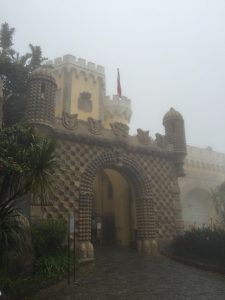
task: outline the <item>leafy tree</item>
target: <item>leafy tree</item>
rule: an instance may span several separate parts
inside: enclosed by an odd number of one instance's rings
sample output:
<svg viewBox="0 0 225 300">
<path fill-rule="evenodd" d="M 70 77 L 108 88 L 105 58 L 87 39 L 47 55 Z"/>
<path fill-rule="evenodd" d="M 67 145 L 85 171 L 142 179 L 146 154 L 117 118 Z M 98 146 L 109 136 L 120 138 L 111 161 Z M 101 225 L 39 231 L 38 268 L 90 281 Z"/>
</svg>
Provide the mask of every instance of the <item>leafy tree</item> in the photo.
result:
<svg viewBox="0 0 225 300">
<path fill-rule="evenodd" d="M 46 60 L 47 58 L 42 57 L 42 51 L 40 46 L 34 46 L 31 44 L 29 44 L 29 45 L 31 52 L 30 56 L 31 58 L 29 65 L 29 68 L 31 71 L 40 66 L 42 62 Z"/>
<path fill-rule="evenodd" d="M 13 35 L 15 31 L 15 28 L 10 28 L 8 22 L 7 24 L 6 22 L 2 24 L 0 34 L 0 47 L 2 48 L 1 53 L 6 56 L 10 55 L 12 58 L 15 53 L 15 51 L 10 47 L 13 45 L 12 38 L 13 40 Z"/>
<path fill-rule="evenodd" d="M 4 257 L 10 248 L 17 246 L 18 252 L 21 248 L 17 238 L 24 238 L 21 229 L 21 223 L 18 217 L 18 211 L 15 207 L 16 202 L 29 193 L 40 200 L 40 204 L 45 204 L 52 186 L 54 170 L 56 166 L 55 149 L 55 142 L 52 140 L 38 135 L 33 128 L 26 126 L 17 126 L 19 125 L 0 130 L 0 257 Z"/>
<path fill-rule="evenodd" d="M 27 100 L 28 82 L 28 78 L 30 73 L 42 63 L 47 58 L 43 58 L 41 48 L 38 46 L 29 45 L 31 53 L 26 53 L 25 55 L 21 55 L 12 49 L 13 41 L 13 36 L 15 32 L 15 29 L 9 27 L 8 23 L 1 24 L 0 35 L 0 78 L 3 83 L 3 124 L 6 126 L 10 126 L 18 122 L 23 119 L 25 109 L 25 105 Z"/>
</svg>

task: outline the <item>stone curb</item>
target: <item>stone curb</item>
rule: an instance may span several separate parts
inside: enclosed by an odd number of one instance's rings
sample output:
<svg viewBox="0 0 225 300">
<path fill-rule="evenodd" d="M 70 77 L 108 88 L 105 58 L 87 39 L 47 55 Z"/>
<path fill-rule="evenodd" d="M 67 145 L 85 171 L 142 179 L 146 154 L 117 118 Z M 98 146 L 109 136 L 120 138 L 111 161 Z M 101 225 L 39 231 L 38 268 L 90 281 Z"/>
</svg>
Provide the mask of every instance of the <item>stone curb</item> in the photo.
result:
<svg viewBox="0 0 225 300">
<path fill-rule="evenodd" d="M 219 273 L 225 275 L 225 268 L 215 265 L 207 264 L 199 262 L 189 259 L 188 259 L 171 254 L 165 252 L 161 252 L 162 255 L 168 258 L 183 264 L 189 266 L 197 268 L 208 271 L 213 272 Z"/>
</svg>

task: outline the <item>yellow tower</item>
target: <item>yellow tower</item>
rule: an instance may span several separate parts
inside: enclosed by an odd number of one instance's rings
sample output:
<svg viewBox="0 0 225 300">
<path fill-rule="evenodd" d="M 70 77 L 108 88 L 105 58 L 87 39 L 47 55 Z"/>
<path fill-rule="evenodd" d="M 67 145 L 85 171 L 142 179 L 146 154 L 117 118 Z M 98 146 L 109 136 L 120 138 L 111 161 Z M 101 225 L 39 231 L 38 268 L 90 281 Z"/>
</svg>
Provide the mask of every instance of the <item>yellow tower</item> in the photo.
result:
<svg viewBox="0 0 225 300">
<path fill-rule="evenodd" d="M 57 58 L 53 61 L 46 62 L 54 67 L 52 72 L 55 78 L 57 84 L 56 101 L 56 117 L 61 117 L 63 112 L 66 112 L 70 114 L 78 114 L 78 118 L 81 120 L 86 120 L 90 117 L 97 119 L 103 119 L 103 104 L 105 93 L 105 79 L 104 68 L 91 62 L 87 62 L 83 59 L 70 55 L 66 55 L 61 58 Z"/>
<path fill-rule="evenodd" d="M 57 58 L 53 61 L 48 61 L 47 64 L 53 66 L 52 73 L 55 78 L 57 84 L 56 99 L 56 117 L 61 118 L 64 111 L 70 114 L 78 114 L 78 119 L 87 121 L 90 117 L 97 120 L 101 120 L 104 127 L 107 128 L 111 128 L 110 124 L 116 122 L 122 123 L 128 125 L 130 121 L 132 113 L 130 100 L 124 96 L 120 99 L 116 94 L 111 98 L 105 94 L 105 76 L 104 67 L 95 64 L 91 62 L 87 62 L 81 58 L 77 58 L 72 55 L 66 55 L 61 58 Z"/>
</svg>

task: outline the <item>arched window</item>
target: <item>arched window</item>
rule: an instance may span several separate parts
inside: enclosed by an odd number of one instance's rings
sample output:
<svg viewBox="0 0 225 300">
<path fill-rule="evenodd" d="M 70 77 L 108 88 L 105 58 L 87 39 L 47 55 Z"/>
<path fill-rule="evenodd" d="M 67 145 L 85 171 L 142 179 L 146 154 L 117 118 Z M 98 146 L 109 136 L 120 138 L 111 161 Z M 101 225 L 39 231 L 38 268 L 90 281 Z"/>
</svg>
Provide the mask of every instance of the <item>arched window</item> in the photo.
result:
<svg viewBox="0 0 225 300">
<path fill-rule="evenodd" d="M 92 107 L 91 94 L 88 92 L 81 92 L 78 101 L 78 107 L 79 109 L 84 111 L 86 112 L 90 112 L 92 111 Z"/>
<path fill-rule="evenodd" d="M 46 87 L 45 83 L 41 83 L 41 98 L 44 99 L 45 97 Z"/>
</svg>

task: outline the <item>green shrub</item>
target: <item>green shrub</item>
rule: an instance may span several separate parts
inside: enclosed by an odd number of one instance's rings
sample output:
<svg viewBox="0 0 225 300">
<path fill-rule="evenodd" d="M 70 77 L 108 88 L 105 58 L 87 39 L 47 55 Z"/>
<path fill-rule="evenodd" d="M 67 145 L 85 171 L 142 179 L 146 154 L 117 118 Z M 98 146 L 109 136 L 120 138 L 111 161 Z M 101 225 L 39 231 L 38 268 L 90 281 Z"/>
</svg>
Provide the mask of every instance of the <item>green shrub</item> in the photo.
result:
<svg viewBox="0 0 225 300">
<path fill-rule="evenodd" d="M 189 257 L 196 257 L 208 259 L 212 261 L 223 261 L 225 264 L 225 231 L 221 229 L 212 230 L 209 228 L 205 228 L 201 229 L 196 229 L 189 231 L 185 231 L 184 235 L 180 235 L 175 238 L 173 245 L 174 254 Z"/>
<path fill-rule="evenodd" d="M 66 254 L 66 252 L 63 256 L 63 254 L 52 256 L 41 257 L 35 261 L 35 273 L 36 275 L 49 278 L 50 277 L 54 277 L 59 275 L 63 275 L 67 271 L 68 265 L 68 258 Z"/>
<path fill-rule="evenodd" d="M 50 256 L 55 254 L 61 251 L 64 247 L 67 231 L 67 227 L 64 221 L 62 220 L 58 220 L 48 219 L 46 220 L 40 220 L 32 223 L 31 226 L 31 230 L 32 238 L 34 253 L 35 257 L 37 258 L 45 256 Z"/>
</svg>

